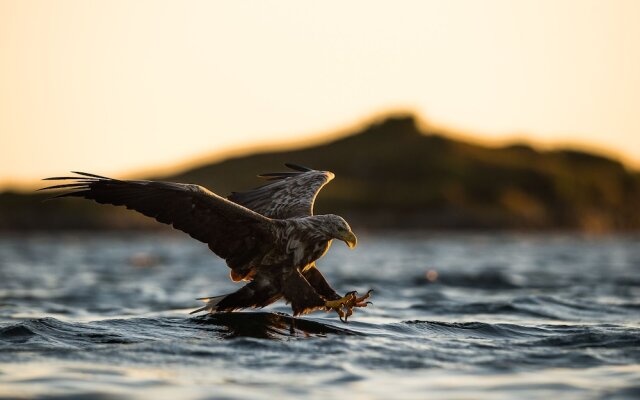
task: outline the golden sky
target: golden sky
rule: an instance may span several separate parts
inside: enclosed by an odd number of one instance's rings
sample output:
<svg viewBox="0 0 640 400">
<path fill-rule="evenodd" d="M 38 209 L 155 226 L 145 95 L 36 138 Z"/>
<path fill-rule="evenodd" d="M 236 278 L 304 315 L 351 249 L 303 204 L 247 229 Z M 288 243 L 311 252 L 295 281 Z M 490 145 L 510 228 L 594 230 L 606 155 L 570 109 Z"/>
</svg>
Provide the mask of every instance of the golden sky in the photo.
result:
<svg viewBox="0 0 640 400">
<path fill-rule="evenodd" d="M 172 166 L 193 158 L 251 146 L 299 141 L 348 126 L 385 110 L 413 110 L 430 123 L 476 134 L 481 140 L 498 141 L 522 137 L 539 144 L 575 144 L 596 147 L 621 156 L 636 167 L 640 161 L 640 1 L 545 0 L 353 1 L 68 1 L 0 0 L 0 187 L 76 170 L 119 175 L 133 171 Z"/>
</svg>

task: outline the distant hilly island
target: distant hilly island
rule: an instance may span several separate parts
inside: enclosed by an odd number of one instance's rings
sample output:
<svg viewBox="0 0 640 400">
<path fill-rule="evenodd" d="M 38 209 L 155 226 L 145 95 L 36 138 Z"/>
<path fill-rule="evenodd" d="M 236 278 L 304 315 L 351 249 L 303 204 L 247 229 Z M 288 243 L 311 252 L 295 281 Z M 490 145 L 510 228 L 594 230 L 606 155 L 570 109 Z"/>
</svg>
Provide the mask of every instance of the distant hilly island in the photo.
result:
<svg viewBox="0 0 640 400">
<path fill-rule="evenodd" d="M 257 173 L 287 170 L 282 164 L 289 162 L 334 172 L 337 178 L 324 188 L 316 201 L 316 213 L 335 213 L 344 216 L 356 231 L 370 229 L 457 229 L 572 230 L 599 232 L 636 230 L 640 228 L 640 173 L 627 169 L 621 162 L 598 154 L 566 149 L 542 151 L 525 144 L 491 147 L 453 139 L 436 130 L 419 127 L 414 116 L 392 116 L 374 123 L 356 132 L 324 144 L 292 150 L 260 153 L 201 165 L 175 175 L 147 178 L 200 184 L 221 195 L 257 186 L 264 183 L 255 177 Z M 122 208 L 96 205 L 86 200 L 69 199 L 41 202 L 48 194 L 4 192 L 0 196 L 0 230 L 127 229 L 159 229 L 160 224 Z"/>
</svg>

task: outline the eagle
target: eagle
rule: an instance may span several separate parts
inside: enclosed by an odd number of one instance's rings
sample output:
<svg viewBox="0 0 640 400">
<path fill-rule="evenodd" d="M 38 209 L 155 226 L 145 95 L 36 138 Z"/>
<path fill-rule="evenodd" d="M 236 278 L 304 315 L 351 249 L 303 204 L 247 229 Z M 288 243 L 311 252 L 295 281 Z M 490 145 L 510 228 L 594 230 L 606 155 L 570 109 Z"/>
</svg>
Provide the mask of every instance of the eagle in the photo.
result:
<svg viewBox="0 0 640 400">
<path fill-rule="evenodd" d="M 356 248 L 357 240 L 348 223 L 338 215 L 313 215 L 313 206 L 318 193 L 335 176 L 332 172 L 315 170 L 295 164 L 285 163 L 290 171 L 261 174 L 257 176 L 267 180 L 266 184 L 244 192 L 232 192 L 226 199 L 199 185 L 147 180 L 120 180 L 84 172 L 71 171 L 77 176 L 50 177 L 43 180 L 68 182 L 46 187 L 38 190 L 65 190 L 52 198 L 75 197 L 93 200 L 99 203 L 126 207 L 173 227 L 208 245 L 211 251 L 225 260 L 230 270 L 230 278 L 235 282 L 246 281 L 246 285 L 231 294 L 201 298 L 205 305 L 192 312 L 227 312 L 248 308 L 262 308 L 282 298 L 291 305 L 294 317 L 317 310 L 335 311 L 345 323 L 355 307 L 366 307 L 372 290 L 360 297 L 355 290 L 341 296 L 332 288 L 316 266 L 316 261 L 327 252 L 334 239 L 344 241 L 349 248 Z"/>
</svg>

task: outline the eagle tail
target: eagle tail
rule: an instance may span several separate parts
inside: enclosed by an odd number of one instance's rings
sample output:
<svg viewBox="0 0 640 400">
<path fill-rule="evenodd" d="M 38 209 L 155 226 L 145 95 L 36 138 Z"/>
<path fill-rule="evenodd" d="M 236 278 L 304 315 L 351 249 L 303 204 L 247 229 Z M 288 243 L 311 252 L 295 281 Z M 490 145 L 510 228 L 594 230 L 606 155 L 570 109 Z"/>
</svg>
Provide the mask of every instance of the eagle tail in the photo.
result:
<svg viewBox="0 0 640 400">
<path fill-rule="evenodd" d="M 249 283 L 235 292 L 228 294 L 219 296 L 200 298 L 198 300 L 206 301 L 206 305 L 192 312 L 192 314 L 202 311 L 207 311 L 211 313 L 222 311 L 231 311 L 253 307 L 254 308 L 262 308 L 278 300 L 282 295 L 278 286 L 269 284 L 258 279 Z"/>
<path fill-rule="evenodd" d="M 227 295 L 221 295 L 219 296 L 199 298 L 196 300 L 200 300 L 206 302 L 206 305 L 198 309 L 191 312 L 190 313 L 190 314 L 194 314 L 203 311 L 212 312 L 216 312 L 217 310 L 217 306 Z"/>
</svg>

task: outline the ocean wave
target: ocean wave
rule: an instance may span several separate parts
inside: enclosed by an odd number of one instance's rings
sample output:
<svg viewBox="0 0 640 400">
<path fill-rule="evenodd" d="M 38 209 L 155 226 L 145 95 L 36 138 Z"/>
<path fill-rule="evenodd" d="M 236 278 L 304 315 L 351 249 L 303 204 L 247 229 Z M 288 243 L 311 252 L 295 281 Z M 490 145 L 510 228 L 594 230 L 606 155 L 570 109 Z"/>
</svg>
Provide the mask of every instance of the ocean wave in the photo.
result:
<svg viewBox="0 0 640 400">
<path fill-rule="evenodd" d="M 26 350 L 47 348 L 51 349 L 62 348 L 80 348 L 95 344 L 123 344 L 134 343 L 140 341 L 134 335 L 118 333 L 112 330 L 80 323 L 68 323 L 52 318 L 39 318 L 23 321 L 0 328 L 0 348 L 4 347 L 13 350 L 25 349 Z"/>
<path fill-rule="evenodd" d="M 530 317 L 557 321 L 579 321 L 587 319 L 604 320 L 627 315 L 631 316 L 637 311 L 638 305 L 634 303 L 612 303 L 581 299 L 570 299 L 562 296 L 546 295 L 535 295 L 515 296 L 507 300 L 479 301 L 461 301 L 460 299 L 452 300 L 445 297 L 439 297 L 429 293 L 414 296 L 422 301 L 408 306 L 413 310 L 423 310 L 435 315 L 497 315 Z"/>
<path fill-rule="evenodd" d="M 481 289 L 494 290 L 498 289 L 505 290 L 522 288 L 523 284 L 518 283 L 513 277 L 506 273 L 494 270 L 486 270 L 475 272 L 462 272 L 448 271 L 435 274 L 431 270 L 420 276 L 414 277 L 413 282 L 416 285 L 433 284 L 456 287 L 467 287 L 477 289 Z"/>
<path fill-rule="evenodd" d="M 215 338 L 224 339 L 244 337 L 268 339 L 276 339 L 300 336 L 304 338 L 331 335 L 361 335 L 361 333 L 347 328 L 313 319 L 295 318 L 285 314 L 266 312 L 236 312 L 206 315 L 189 318 L 170 317 L 115 319 L 108 319 L 86 323 L 66 322 L 50 317 L 24 320 L 0 328 L 0 348 L 4 347 L 13 350 L 18 350 L 22 344 L 24 349 L 45 348 L 80 348 L 104 344 L 131 344 L 152 341 L 175 339 L 182 339 L 193 336 L 199 332 L 205 332 Z"/>
<path fill-rule="evenodd" d="M 84 393 L 117 395 L 138 388 L 135 397 L 185 397 L 185 389 L 199 388 L 193 397 L 323 397 L 344 395 L 344 388 L 355 389 L 354 395 L 367 398 L 412 397 L 474 397 L 485 389 L 484 398 L 541 397 L 633 397 L 637 392 L 640 358 L 640 334 L 637 272 L 640 253 L 636 240 L 603 242 L 598 238 L 570 238 L 560 242 L 546 236 L 508 240 L 486 234 L 481 244 L 443 235 L 435 245 L 422 238 L 378 238 L 386 246 L 353 253 L 338 245 L 321 262 L 322 271 L 339 293 L 375 288 L 372 307 L 357 310 L 346 325 L 333 313 L 315 313 L 296 318 L 290 316 L 291 307 L 282 302 L 258 311 L 192 316 L 187 313 L 196 307 L 196 297 L 233 291 L 240 287 L 228 281 L 228 269 L 203 246 L 184 241 L 145 235 L 125 239 L 98 235 L 88 240 L 63 241 L 48 236 L 46 242 L 11 239 L 17 245 L 0 246 L 0 355 L 0 386 L 25 397 L 42 397 L 58 390 L 65 397 Z M 172 254 L 153 268 L 134 267 L 128 261 L 141 247 L 150 253 Z"/>
</svg>

